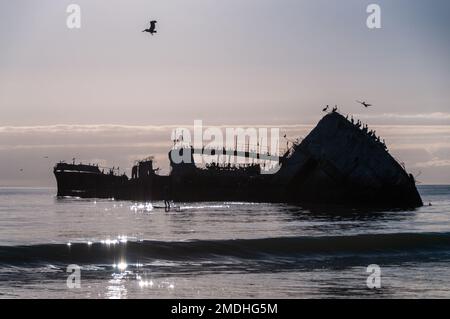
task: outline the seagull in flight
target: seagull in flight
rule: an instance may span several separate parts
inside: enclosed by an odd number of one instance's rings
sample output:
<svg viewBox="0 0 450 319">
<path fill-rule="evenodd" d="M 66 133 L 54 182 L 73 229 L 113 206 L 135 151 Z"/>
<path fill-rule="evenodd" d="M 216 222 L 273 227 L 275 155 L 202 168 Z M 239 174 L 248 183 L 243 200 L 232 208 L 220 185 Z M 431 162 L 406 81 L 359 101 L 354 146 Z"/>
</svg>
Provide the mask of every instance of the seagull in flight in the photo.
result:
<svg viewBox="0 0 450 319">
<path fill-rule="evenodd" d="M 157 21 L 156 20 L 152 20 L 151 22 L 150 20 L 150 26 L 149 28 L 142 31 L 143 32 L 149 32 L 152 36 L 155 33 L 157 33 L 156 29 L 155 31 Z"/>
<path fill-rule="evenodd" d="M 357 100 L 356 102 L 362 105 L 367 108 L 371 106 L 373 105 L 371 104 L 366 103 L 368 102 L 363 101 L 359 101 Z"/>
</svg>

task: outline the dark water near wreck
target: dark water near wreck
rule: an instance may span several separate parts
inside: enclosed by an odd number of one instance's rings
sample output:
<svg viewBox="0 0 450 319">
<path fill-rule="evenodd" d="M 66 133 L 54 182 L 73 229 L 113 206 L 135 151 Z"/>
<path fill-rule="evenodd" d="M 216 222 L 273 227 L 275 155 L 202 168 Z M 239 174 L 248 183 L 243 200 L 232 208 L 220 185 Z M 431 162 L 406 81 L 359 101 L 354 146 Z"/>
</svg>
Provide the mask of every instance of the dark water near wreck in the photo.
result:
<svg viewBox="0 0 450 319">
<path fill-rule="evenodd" d="M 424 201 L 433 205 L 409 211 L 362 212 L 357 210 L 339 211 L 313 211 L 286 205 L 235 203 L 206 203 L 180 204 L 180 208 L 169 212 L 140 203 L 105 200 L 55 199 L 55 189 L 0 188 L 0 297 L 5 298 L 176 298 L 238 297 L 285 298 L 357 297 L 372 298 L 415 298 L 450 297 L 450 186 L 421 186 L 420 191 Z M 368 290 L 366 267 L 374 263 L 381 267 L 381 289 Z M 68 289 L 66 268 L 70 263 L 81 266 L 81 288 Z"/>
</svg>

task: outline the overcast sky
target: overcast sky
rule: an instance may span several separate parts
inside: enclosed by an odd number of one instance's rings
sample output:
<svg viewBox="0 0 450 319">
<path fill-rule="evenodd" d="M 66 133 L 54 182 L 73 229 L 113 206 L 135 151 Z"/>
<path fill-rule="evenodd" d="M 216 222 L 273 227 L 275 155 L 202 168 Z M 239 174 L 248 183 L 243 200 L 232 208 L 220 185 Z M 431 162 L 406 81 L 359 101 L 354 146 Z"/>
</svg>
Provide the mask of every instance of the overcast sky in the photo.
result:
<svg viewBox="0 0 450 319">
<path fill-rule="evenodd" d="M 338 104 L 343 113 L 355 114 L 383 135 L 393 153 L 424 183 L 450 183 L 450 17 L 450 0 L 398 0 L 394 1 L 332 0 L 177 0 L 127 0 L 59 0 L 0 0 L 0 185 L 56 185 L 50 170 L 55 161 L 76 157 L 87 162 L 97 161 L 110 165 L 130 167 L 134 159 L 156 153 L 162 167 L 167 166 L 166 153 L 170 145 L 170 126 L 189 125 L 199 118 L 207 125 L 277 125 L 292 135 L 305 135 L 320 118 L 322 106 Z M 378 3 L 382 10 L 382 29 L 371 30 L 366 27 L 366 8 L 369 3 Z M 81 29 L 71 30 L 66 27 L 66 8 L 71 2 L 81 5 Z M 158 20 L 156 36 L 141 33 L 151 19 Z M 355 103 L 355 99 L 364 99 L 375 105 L 367 111 Z"/>
</svg>

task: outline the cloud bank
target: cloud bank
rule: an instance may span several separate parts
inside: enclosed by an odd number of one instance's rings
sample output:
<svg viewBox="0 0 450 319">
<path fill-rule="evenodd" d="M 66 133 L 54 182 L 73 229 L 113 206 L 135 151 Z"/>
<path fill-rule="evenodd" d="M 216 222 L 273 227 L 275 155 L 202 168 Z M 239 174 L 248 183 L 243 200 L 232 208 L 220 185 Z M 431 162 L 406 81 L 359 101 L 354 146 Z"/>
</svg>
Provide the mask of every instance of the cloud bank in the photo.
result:
<svg viewBox="0 0 450 319">
<path fill-rule="evenodd" d="M 79 161 L 87 163 L 100 163 L 105 166 L 119 166 L 128 174 L 134 161 L 154 154 L 157 164 L 165 174 L 169 171 L 167 153 L 172 145 L 171 136 L 172 130 L 178 127 L 192 129 L 192 125 L 121 125 L 109 124 L 87 125 L 61 125 L 19 126 L 0 126 L 0 186 L 55 186 L 52 170 L 53 165 L 60 160 L 70 160 L 74 157 Z M 407 169 L 416 175 L 420 175 L 420 182 L 428 184 L 443 184 L 450 183 L 450 125 L 397 125 L 370 125 L 386 142 L 393 156 L 406 165 Z M 289 139 L 306 136 L 314 126 L 307 124 L 277 125 L 280 129 L 280 136 L 286 134 Z M 232 126 L 222 125 L 219 128 L 234 127 L 255 127 L 247 125 Z M 276 127 L 273 125 L 258 125 L 257 127 Z M 209 124 L 205 123 L 203 128 L 207 128 Z"/>
</svg>

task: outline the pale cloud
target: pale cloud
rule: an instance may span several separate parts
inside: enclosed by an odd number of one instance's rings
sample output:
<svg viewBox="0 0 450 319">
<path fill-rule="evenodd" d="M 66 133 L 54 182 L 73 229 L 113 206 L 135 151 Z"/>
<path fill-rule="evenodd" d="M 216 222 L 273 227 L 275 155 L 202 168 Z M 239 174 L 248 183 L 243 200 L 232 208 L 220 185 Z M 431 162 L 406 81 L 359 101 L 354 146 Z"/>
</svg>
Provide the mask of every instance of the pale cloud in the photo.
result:
<svg viewBox="0 0 450 319">
<path fill-rule="evenodd" d="M 110 124 L 87 124 L 89 125 L 77 124 L 73 125 L 69 124 L 44 125 L 28 126 L 0 126 L 0 134 L 15 133 L 83 133 L 112 132 L 131 132 L 135 133 L 140 131 L 147 132 L 156 132 L 174 130 L 172 129 L 183 127 L 189 128 L 193 126 L 193 123 L 185 124 L 169 125 L 132 125 Z M 224 124 L 220 125 L 214 125 L 214 127 L 222 128 L 233 127 L 282 127 L 287 129 L 300 130 L 311 129 L 315 126 L 308 124 L 289 124 L 285 125 L 263 124 L 249 124 L 229 125 Z M 204 122 L 202 127 L 206 128 L 210 126 L 208 123 Z"/>
<path fill-rule="evenodd" d="M 161 142 L 155 142 L 153 143 L 108 143 L 86 144 L 55 144 L 21 145 L 0 145 L 0 150 L 15 150 L 38 149 L 66 149 L 89 148 L 142 148 L 149 148 L 162 147 L 167 146 L 167 143 Z"/>
<path fill-rule="evenodd" d="M 419 149 L 423 149 L 427 151 L 428 152 L 432 153 L 442 149 L 449 149 L 450 147 L 450 143 L 444 143 L 436 142 L 434 143 L 397 143 L 391 144 L 389 145 L 389 149 L 394 150 L 398 150 Z"/>
<path fill-rule="evenodd" d="M 410 137 L 415 134 L 415 138 L 419 138 L 424 135 L 428 135 L 433 134 L 443 136 L 450 135 L 450 125 L 373 125 L 379 130 L 386 134 L 393 135 L 407 135 Z"/>
<path fill-rule="evenodd" d="M 84 125 L 78 124 L 74 125 L 60 124 L 54 125 L 21 126 L 0 126 L 0 133 L 14 133 L 18 134 L 37 133 L 89 133 L 112 132 L 149 132 L 170 130 L 179 126 L 175 125 L 127 125 L 105 124 Z"/>
<path fill-rule="evenodd" d="M 398 119 L 421 120 L 434 120 L 439 121 L 446 120 L 450 120 L 450 113 L 438 112 L 432 112 L 430 113 L 417 113 L 413 114 L 401 113 L 393 113 L 371 114 L 355 114 L 356 117 L 367 119 Z"/>
<path fill-rule="evenodd" d="M 415 167 L 420 168 L 439 167 L 444 168 L 442 167 L 446 167 L 450 168 L 450 159 L 443 159 L 435 158 L 431 160 L 426 162 L 420 162 L 415 164 Z"/>
</svg>

